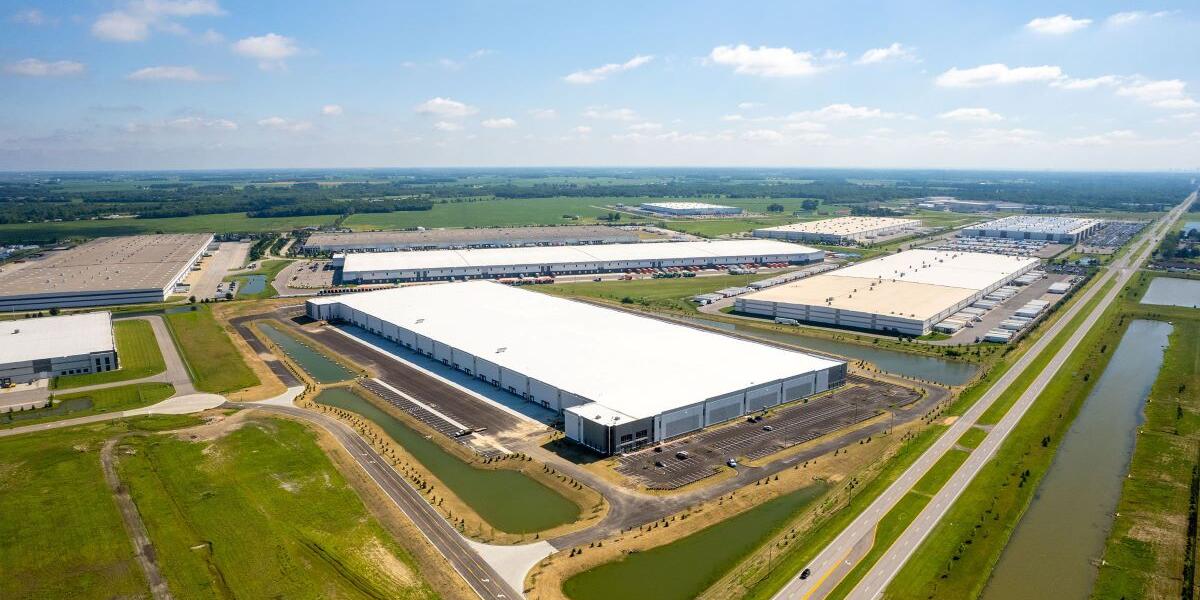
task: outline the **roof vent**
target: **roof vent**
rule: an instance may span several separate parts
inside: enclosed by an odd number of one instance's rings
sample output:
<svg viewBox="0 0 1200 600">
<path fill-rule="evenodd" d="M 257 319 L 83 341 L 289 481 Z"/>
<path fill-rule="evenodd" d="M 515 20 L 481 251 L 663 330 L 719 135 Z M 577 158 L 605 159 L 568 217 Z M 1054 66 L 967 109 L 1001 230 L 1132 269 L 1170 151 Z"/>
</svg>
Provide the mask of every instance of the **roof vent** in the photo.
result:
<svg viewBox="0 0 1200 600">
<path fill-rule="evenodd" d="M 15 335 L 20 333 L 20 329 L 15 329 L 11 332 Z"/>
<path fill-rule="evenodd" d="M 497 354 L 505 352 L 507 349 L 507 347 L 501 347 L 496 350 L 496 352 Z"/>
</svg>

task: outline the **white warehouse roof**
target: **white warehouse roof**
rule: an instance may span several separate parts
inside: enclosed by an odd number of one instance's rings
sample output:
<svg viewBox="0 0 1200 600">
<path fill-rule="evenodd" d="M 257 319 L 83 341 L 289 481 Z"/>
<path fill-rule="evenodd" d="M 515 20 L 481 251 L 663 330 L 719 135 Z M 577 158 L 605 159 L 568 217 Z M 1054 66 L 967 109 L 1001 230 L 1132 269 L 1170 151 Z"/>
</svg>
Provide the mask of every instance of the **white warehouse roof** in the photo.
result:
<svg viewBox="0 0 1200 600">
<path fill-rule="evenodd" d="M 601 245 L 469 249 L 408 252 L 357 253 L 345 255 L 343 271 L 348 273 L 424 269 L 437 269 L 521 265 L 545 265 L 689 258 L 715 258 L 719 257 L 816 253 L 820 250 L 790 243 L 770 240 L 748 240 L 744 241 L 715 241 L 607 244 Z"/>
<path fill-rule="evenodd" d="M 1039 262 L 1034 258 L 967 252 L 916 249 L 888 255 L 841 269 L 830 273 L 838 276 L 889 280 L 893 279 L 904 282 L 981 290 L 1024 268 Z"/>
<path fill-rule="evenodd" d="M 967 229 L 972 231 L 981 230 L 1006 231 L 1064 235 L 1074 234 L 1085 230 L 1101 222 L 1099 219 L 1053 216 L 1014 215 L 971 226 Z"/>
<path fill-rule="evenodd" d="M 650 202 L 641 204 L 642 207 L 650 207 L 671 210 L 687 210 L 710 209 L 732 209 L 737 208 L 732 206 L 695 202 Z"/>
<path fill-rule="evenodd" d="M 862 217 L 848 216 L 797 223 L 773 227 L 763 228 L 755 231 L 776 232 L 792 232 L 825 235 L 853 236 L 895 227 L 914 226 L 920 224 L 919 220 L 884 217 Z"/>
<path fill-rule="evenodd" d="M 5 364 L 102 352 L 115 351 L 110 312 L 95 312 L 81 314 L 14 320 L 0 322 L 0 364 Z"/>
<path fill-rule="evenodd" d="M 405 287 L 351 295 L 310 299 L 312 304 L 338 304 L 361 311 L 589 400 L 636 420 L 744 389 L 835 366 L 840 362 L 672 323 L 486 281 L 456 283 Z"/>
</svg>

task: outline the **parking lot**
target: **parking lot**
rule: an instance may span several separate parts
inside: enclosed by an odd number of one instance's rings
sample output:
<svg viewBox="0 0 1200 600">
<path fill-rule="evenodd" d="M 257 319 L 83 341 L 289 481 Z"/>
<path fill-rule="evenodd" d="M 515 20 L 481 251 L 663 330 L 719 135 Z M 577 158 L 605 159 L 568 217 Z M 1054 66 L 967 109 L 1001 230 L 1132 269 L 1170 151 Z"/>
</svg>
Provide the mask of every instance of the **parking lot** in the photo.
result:
<svg viewBox="0 0 1200 600">
<path fill-rule="evenodd" d="M 874 417 L 893 407 L 898 408 L 912 403 L 921 397 L 918 393 L 904 386 L 852 376 L 844 387 L 820 397 L 772 409 L 764 416 L 744 417 L 737 422 L 669 441 L 659 446 L 644 449 L 617 458 L 616 470 L 650 489 L 659 490 L 673 490 L 715 475 L 727 467 L 728 459 L 751 460 L 760 459 Z"/>
<path fill-rule="evenodd" d="M 1130 240 L 1144 228 L 1147 223 L 1143 221 L 1109 221 L 1079 245 L 1079 252 L 1094 254 L 1111 254 Z"/>
</svg>

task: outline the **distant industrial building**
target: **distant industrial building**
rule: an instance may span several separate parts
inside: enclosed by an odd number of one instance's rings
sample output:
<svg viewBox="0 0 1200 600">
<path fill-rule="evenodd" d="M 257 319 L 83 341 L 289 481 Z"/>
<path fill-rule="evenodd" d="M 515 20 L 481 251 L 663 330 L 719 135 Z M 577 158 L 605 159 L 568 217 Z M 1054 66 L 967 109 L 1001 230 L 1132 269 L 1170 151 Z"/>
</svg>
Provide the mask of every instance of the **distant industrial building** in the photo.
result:
<svg viewBox="0 0 1200 600">
<path fill-rule="evenodd" d="M 302 247 L 306 253 L 370 251 L 374 252 L 460 248 L 506 247 L 638 242 L 639 238 L 635 231 L 603 226 L 549 226 L 541 227 L 480 228 L 338 233 L 313 233 Z"/>
<path fill-rule="evenodd" d="M 483 278 L 617 272 L 641 268 L 656 268 L 776 263 L 806 263 L 824 260 L 824 251 L 773 240 L 746 241 L 675 242 L 455 250 L 435 250 L 419 252 L 356 253 L 334 256 L 333 265 L 342 269 L 342 280 L 348 282 L 424 281 L 457 278 Z"/>
<path fill-rule="evenodd" d="M 844 384 L 846 363 L 628 313 L 484 281 L 438 285 L 416 286 L 308 300 L 306 308 L 309 318 L 350 323 L 563 415 L 567 437 L 604 454 L 619 453 L 802 398 Z"/>
<path fill-rule="evenodd" d="M 1025 205 L 1009 202 L 1004 202 L 969 200 L 962 200 L 947 196 L 934 196 L 915 199 L 911 201 L 918 207 L 928 210 L 938 210 L 963 213 L 1002 211 L 1025 211 Z"/>
<path fill-rule="evenodd" d="M 739 207 L 693 202 L 653 202 L 640 204 L 640 209 L 656 213 L 675 216 L 734 215 L 742 214 L 743 209 Z"/>
<path fill-rule="evenodd" d="M 161 234 L 103 238 L 97 239 L 68 250 L 55 252 L 44 259 L 17 265 L 7 265 L 0 275 L 0 312 L 161 302 L 173 292 L 176 285 L 184 279 L 212 241 L 212 234 Z"/>
<path fill-rule="evenodd" d="M 0 382 L 23 383 L 59 376 L 109 371 L 119 368 L 112 328 L 110 312 L 97 312 L 72 315 L 13 320 L 0 322 Z"/>
<path fill-rule="evenodd" d="M 1017 215 L 994 220 L 964 228 L 960 234 L 967 236 L 974 236 L 1034 240 L 1045 240 L 1067 244 L 1074 244 L 1089 236 L 1097 230 L 1103 222 L 1098 219 L 1049 216 Z"/>
<path fill-rule="evenodd" d="M 747 314 L 863 330 L 879 331 L 916 336 L 928 334 L 934 325 L 1037 266 L 1039 261 L 1033 258 L 962 252 L 947 252 L 917 249 L 890 255 L 823 274 L 738 297 L 735 302 L 735 310 Z"/>
<path fill-rule="evenodd" d="M 843 245 L 865 243 L 870 243 L 878 238 L 913 230 L 920 224 L 920 220 L 882 217 L 866 217 L 851 216 L 826 219 L 753 230 L 754 237 Z"/>
</svg>

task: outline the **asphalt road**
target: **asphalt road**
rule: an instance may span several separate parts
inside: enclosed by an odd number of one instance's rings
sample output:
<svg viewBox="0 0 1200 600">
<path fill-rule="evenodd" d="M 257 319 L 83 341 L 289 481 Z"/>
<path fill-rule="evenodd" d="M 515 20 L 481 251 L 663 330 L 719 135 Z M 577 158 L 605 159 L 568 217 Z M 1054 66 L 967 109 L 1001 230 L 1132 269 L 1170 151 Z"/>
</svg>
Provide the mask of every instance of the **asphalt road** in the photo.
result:
<svg viewBox="0 0 1200 600">
<path fill-rule="evenodd" d="M 1055 375 L 1086 334 L 1149 255 L 1168 228 L 1197 199 L 1195 192 L 1154 227 L 1150 243 L 1136 256 L 1127 256 L 1114 263 L 1101 277 L 996 383 L 890 486 L 806 566 L 812 571 L 808 579 L 794 578 L 775 595 L 776 599 L 804 599 L 825 597 L 844 577 L 871 546 L 864 543 L 864 538 L 872 537 L 879 522 L 978 419 L 1030 366 L 1042 352 L 1109 280 L 1116 279 L 1116 283 L 1035 380 L 968 459 L 932 499 L 918 516 L 868 572 L 850 594 L 850 598 L 873 598 L 881 595 L 888 584 L 1003 441 L 1044 387 Z"/>
<path fill-rule="evenodd" d="M 446 559 L 480 597 L 486 599 L 521 598 L 522 594 L 510 586 L 483 560 L 460 534 L 405 480 L 396 472 L 388 461 L 380 455 L 351 428 L 334 418 L 296 407 L 247 403 L 229 403 L 228 406 L 283 414 L 309 422 L 326 430 L 337 440 L 405 515 L 409 517 L 427 539 Z"/>
</svg>

